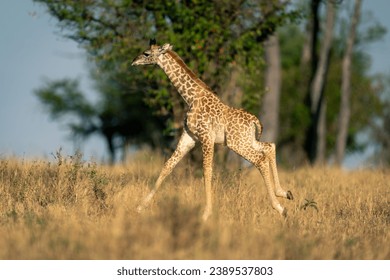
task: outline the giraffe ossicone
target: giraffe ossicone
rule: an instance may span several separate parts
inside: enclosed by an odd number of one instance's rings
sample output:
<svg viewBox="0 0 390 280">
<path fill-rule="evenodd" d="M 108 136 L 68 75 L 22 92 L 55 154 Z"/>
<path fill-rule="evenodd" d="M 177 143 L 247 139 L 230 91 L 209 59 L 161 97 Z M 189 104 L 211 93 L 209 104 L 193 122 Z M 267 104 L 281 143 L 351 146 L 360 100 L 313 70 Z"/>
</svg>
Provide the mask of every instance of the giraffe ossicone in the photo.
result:
<svg viewBox="0 0 390 280">
<path fill-rule="evenodd" d="M 158 45 L 153 38 L 150 42 L 150 47 L 133 60 L 132 65 L 158 65 L 166 74 L 179 93 L 187 104 L 189 108 L 186 114 L 184 128 L 176 149 L 172 155 L 165 164 L 157 180 L 154 188 L 137 208 L 140 213 L 150 202 L 164 180 L 172 171 L 179 161 L 194 147 L 196 142 L 201 142 L 203 157 L 204 181 L 206 196 L 206 206 L 202 218 L 206 221 L 212 213 L 212 175 L 214 148 L 214 144 L 223 144 L 253 164 L 260 172 L 265 182 L 272 207 L 281 215 L 286 217 L 287 211 L 279 202 L 276 197 L 282 197 L 293 200 L 292 193 L 281 188 L 279 181 L 276 163 L 276 148 L 274 143 L 261 142 L 259 141 L 262 130 L 262 126 L 257 117 L 241 109 L 233 108 L 223 103 L 211 89 L 193 73 L 173 49 L 171 44 Z"/>
</svg>

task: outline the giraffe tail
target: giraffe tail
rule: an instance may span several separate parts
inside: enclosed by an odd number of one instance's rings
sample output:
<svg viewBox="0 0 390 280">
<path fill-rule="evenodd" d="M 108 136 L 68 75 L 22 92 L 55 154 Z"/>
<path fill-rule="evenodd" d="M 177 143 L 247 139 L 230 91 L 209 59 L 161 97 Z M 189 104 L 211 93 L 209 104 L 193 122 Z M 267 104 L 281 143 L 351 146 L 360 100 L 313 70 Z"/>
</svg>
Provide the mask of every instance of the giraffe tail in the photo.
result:
<svg viewBox="0 0 390 280">
<path fill-rule="evenodd" d="M 256 130 L 255 136 L 256 140 L 260 141 L 261 134 L 262 134 L 263 127 L 259 120 L 256 118 L 254 118 L 253 122 L 255 126 Z"/>
</svg>

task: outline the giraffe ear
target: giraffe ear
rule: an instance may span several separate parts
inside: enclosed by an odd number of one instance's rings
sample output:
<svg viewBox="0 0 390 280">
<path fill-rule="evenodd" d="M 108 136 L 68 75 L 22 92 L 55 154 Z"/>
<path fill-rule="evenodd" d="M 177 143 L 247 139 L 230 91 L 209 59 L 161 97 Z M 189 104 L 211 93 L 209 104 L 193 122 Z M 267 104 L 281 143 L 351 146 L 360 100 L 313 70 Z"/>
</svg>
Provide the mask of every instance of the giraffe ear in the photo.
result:
<svg viewBox="0 0 390 280">
<path fill-rule="evenodd" d="M 159 48 L 161 49 L 159 49 L 161 53 L 165 53 L 169 50 L 172 50 L 172 45 L 168 44 L 164 44 L 164 45 Z"/>
</svg>

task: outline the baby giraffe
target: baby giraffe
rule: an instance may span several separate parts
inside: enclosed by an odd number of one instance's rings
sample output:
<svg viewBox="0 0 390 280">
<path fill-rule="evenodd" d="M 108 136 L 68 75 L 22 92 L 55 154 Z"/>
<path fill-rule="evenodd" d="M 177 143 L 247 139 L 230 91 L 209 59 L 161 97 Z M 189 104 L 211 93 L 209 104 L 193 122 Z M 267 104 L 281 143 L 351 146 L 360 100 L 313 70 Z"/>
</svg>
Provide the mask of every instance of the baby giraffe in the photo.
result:
<svg viewBox="0 0 390 280">
<path fill-rule="evenodd" d="M 150 48 L 135 58 L 131 65 L 157 65 L 161 67 L 189 107 L 188 111 L 184 120 L 184 129 L 176 149 L 164 166 L 155 184 L 154 188 L 137 208 L 140 213 L 148 205 L 166 177 L 170 174 L 179 161 L 194 147 L 197 140 L 201 143 L 203 158 L 204 182 L 206 193 L 206 206 L 202 218 L 207 221 L 212 212 L 212 175 L 214 148 L 214 144 L 223 144 L 256 166 L 260 172 L 265 182 L 272 207 L 283 216 L 287 216 L 287 210 L 279 202 L 275 196 L 282 197 L 292 200 L 293 196 L 291 192 L 282 189 L 279 182 L 276 163 L 276 152 L 274 143 L 260 142 L 259 139 L 262 132 L 262 126 L 259 120 L 253 115 L 243 110 L 230 107 L 223 103 L 211 89 L 192 72 L 178 55 L 172 49 L 172 45 L 168 44 L 158 46 L 155 40 L 150 40 Z"/>
</svg>

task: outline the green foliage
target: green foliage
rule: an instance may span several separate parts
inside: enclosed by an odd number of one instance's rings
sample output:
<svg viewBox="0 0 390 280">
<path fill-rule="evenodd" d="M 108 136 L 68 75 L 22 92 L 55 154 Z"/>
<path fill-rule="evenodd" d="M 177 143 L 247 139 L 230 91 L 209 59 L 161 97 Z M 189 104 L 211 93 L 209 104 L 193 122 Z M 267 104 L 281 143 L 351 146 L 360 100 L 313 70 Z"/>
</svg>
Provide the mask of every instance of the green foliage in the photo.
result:
<svg viewBox="0 0 390 280">
<path fill-rule="evenodd" d="M 216 86 L 218 81 L 210 78 L 219 78 L 225 66 L 240 56 L 250 59 L 247 52 L 255 48 L 271 34 L 282 24 L 297 17 L 297 12 L 287 9 L 289 4 L 281 4 L 277 1 L 227 1 L 223 0 L 213 1 L 200 0 L 194 1 L 77 1 L 34 0 L 47 6 L 49 13 L 57 19 L 66 36 L 75 40 L 85 47 L 98 63 L 100 67 L 127 72 L 132 58 L 140 51 L 144 49 L 149 38 L 156 37 L 160 43 L 169 42 L 182 52 L 182 57 L 207 80 L 212 81 Z"/>
</svg>

